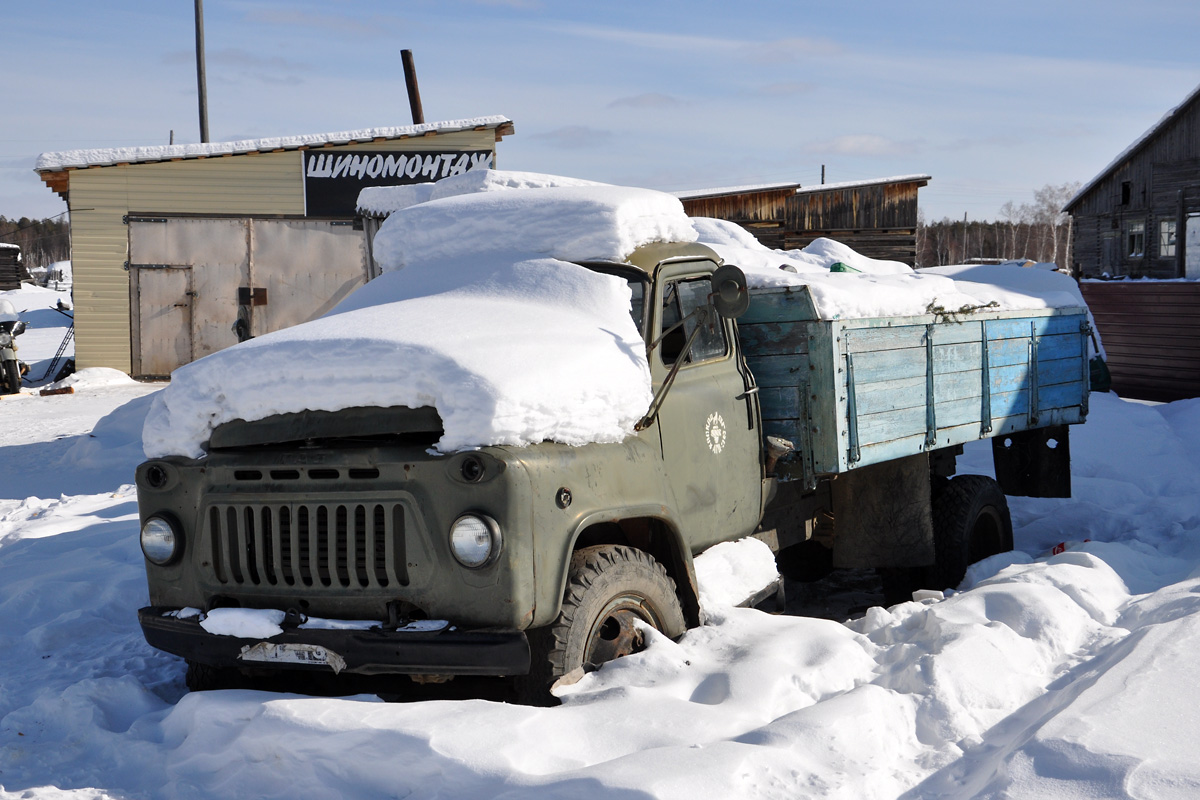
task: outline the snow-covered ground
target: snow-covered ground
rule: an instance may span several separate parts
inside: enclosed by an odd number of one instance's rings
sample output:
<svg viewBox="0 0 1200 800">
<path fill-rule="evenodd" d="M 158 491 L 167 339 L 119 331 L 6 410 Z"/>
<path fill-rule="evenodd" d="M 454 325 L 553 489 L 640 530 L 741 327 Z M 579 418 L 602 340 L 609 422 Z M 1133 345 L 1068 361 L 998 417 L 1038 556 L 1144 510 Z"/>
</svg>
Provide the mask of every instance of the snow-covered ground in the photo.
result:
<svg viewBox="0 0 1200 800">
<path fill-rule="evenodd" d="M 187 694 L 181 661 L 147 647 L 136 624 L 136 609 L 147 602 L 132 481 L 143 420 L 155 387 L 109 380 L 110 373 L 83 373 L 70 396 L 8 398 L 0 403 L 0 780 L 3 798 L 416 797 L 774 797 L 915 798 L 1194 797 L 1200 794 L 1200 714 L 1200 437 L 1200 399 L 1153 407 L 1093 394 L 1090 422 L 1072 433 L 1073 500 L 1011 500 L 1018 550 L 973 567 L 961 591 L 945 599 L 874 609 L 850 623 L 711 607 L 711 623 L 674 642 L 656 637 L 646 652 L 615 662 L 569 688 L 562 707 L 538 710 L 485 700 L 385 703 L 371 695 L 325 698 L 246 691 Z M 990 472 L 987 444 L 967 449 L 964 471 Z M 44 356 L 23 336 L 31 359 Z"/>
</svg>

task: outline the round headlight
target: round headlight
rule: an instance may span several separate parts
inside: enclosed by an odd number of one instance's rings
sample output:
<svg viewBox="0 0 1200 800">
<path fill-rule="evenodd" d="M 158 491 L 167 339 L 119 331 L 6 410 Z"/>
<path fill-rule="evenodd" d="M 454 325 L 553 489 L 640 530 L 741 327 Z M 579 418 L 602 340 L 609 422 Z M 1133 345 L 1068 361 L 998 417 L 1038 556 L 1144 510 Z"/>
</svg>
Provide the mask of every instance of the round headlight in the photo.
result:
<svg viewBox="0 0 1200 800">
<path fill-rule="evenodd" d="M 0 346 L 9 346 L 12 342 L 12 337 L 9 333 L 4 331 L 0 331 Z"/>
<path fill-rule="evenodd" d="M 165 519 L 155 516 L 148 519 L 142 527 L 140 539 L 142 549 L 145 556 L 149 561 L 159 565 L 165 565 L 174 558 L 178 550 L 180 539 L 172 525 Z"/>
<path fill-rule="evenodd" d="M 463 566 L 474 569 L 481 568 L 493 562 L 499 553 L 501 542 L 501 536 L 498 524 L 490 518 L 472 514 L 461 516 L 450 528 L 450 544 L 453 555 Z"/>
</svg>

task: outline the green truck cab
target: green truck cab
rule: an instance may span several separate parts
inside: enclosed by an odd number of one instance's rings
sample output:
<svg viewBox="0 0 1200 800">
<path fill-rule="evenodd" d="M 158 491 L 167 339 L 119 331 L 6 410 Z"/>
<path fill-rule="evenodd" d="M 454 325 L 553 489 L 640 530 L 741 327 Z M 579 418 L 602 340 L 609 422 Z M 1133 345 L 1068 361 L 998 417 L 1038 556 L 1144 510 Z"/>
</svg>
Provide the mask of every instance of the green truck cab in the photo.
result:
<svg viewBox="0 0 1200 800">
<path fill-rule="evenodd" d="M 758 295 L 709 248 L 694 243 L 644 245 L 624 262 L 583 262 L 586 267 L 625 278 L 633 291 L 632 313 L 645 338 L 655 399 L 634 433 L 618 444 L 493 446 L 447 454 L 431 449 L 443 433 L 436 408 L 356 408 L 228 422 L 214 430 L 203 459 L 155 458 L 139 466 L 136 479 L 151 604 L 138 613 L 148 643 L 187 660 L 192 690 L 230 685 L 239 673 L 268 674 L 278 670 L 410 675 L 421 682 L 465 675 L 516 676 L 527 700 L 546 700 L 550 686 L 641 648 L 645 623 L 674 638 L 704 621 L 692 559 L 714 544 L 755 535 L 785 554 L 827 551 L 837 565 L 878 567 L 923 583 L 955 585 L 970 562 L 1013 546 L 1005 496 L 990 478 L 954 475 L 956 454 L 966 440 L 1002 434 L 997 472 L 1025 485 L 1062 492 L 1067 426 L 1086 415 L 1086 343 L 1077 329 L 1054 368 L 1073 375 L 1070 391 L 1038 393 L 1037 342 L 1053 337 L 1079 319 L 1056 311 L 1022 323 L 1035 354 L 1010 380 L 1014 398 L 995 390 L 1002 349 L 987 338 L 995 313 L 970 322 L 911 318 L 873 327 L 820 320 L 804 291 Z M 909 351 L 919 354 L 929 391 L 918 414 L 895 408 L 863 414 L 872 402 L 865 378 L 895 382 L 897 396 L 926 380 L 888 378 L 888 364 L 904 363 Z M 270 636 L 211 633 L 203 622 L 217 610 L 240 608 L 279 611 L 279 632 Z M 974 394 L 957 385 L 943 402 L 936 395 L 947 373 L 938 346 L 977 387 Z M 953 410 L 974 403 L 973 421 L 953 418 Z M 913 419 L 919 435 L 898 428 Z M 841 346 L 850 339 L 875 347 Z"/>
</svg>

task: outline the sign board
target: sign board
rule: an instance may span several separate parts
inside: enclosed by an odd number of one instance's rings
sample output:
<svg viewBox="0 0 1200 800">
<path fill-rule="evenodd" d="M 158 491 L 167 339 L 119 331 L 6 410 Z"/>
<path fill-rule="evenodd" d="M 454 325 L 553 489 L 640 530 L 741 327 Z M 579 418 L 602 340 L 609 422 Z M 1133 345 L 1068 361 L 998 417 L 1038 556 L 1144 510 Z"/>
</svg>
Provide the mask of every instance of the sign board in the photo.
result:
<svg viewBox="0 0 1200 800">
<path fill-rule="evenodd" d="M 306 216 L 323 216 L 346 217 L 355 215 L 358 193 L 365 187 L 427 183 L 474 169 L 491 169 L 494 153 L 490 150 L 466 151 L 389 151 L 325 152 L 310 150 L 302 152 L 301 164 L 304 183 Z"/>
</svg>

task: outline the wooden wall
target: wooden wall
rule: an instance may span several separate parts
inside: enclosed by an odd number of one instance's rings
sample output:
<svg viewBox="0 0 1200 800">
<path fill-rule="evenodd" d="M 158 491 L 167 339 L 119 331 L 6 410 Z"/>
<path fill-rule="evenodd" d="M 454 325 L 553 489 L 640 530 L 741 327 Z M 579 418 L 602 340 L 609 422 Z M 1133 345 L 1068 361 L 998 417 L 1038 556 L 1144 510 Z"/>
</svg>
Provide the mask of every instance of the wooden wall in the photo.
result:
<svg viewBox="0 0 1200 800">
<path fill-rule="evenodd" d="M 915 264 L 918 190 L 926 182 L 921 180 L 824 189 L 818 186 L 810 189 L 758 192 L 682 201 L 688 215 L 720 218 L 739 223 L 769 248 L 800 249 L 820 237 L 832 238 L 869 257 L 900 261 L 911 266 Z"/>
<path fill-rule="evenodd" d="M 920 182 L 905 182 L 823 190 L 817 187 L 799 192 L 788 200 L 786 227 L 796 231 L 820 231 L 910 228 L 915 230 L 917 221 L 917 192 Z"/>
<path fill-rule="evenodd" d="M 19 260 L 21 249 L 14 247 L 0 247 L 0 290 L 8 290 L 19 289 L 21 280 L 28 278 L 28 274 Z"/>
<path fill-rule="evenodd" d="M 1150 400 L 1167 401 L 1200 396 L 1200 283 L 1189 282 L 1117 281 L 1107 282 L 1083 281 L 1080 286 L 1093 315 L 1108 357 L 1114 391 L 1124 397 Z"/>
<path fill-rule="evenodd" d="M 720 196 L 685 199 L 681 200 L 686 213 L 693 217 L 710 217 L 732 221 L 740 224 L 752 222 L 780 222 L 785 218 L 788 199 L 794 194 L 794 189 L 781 189 Z"/>
</svg>

